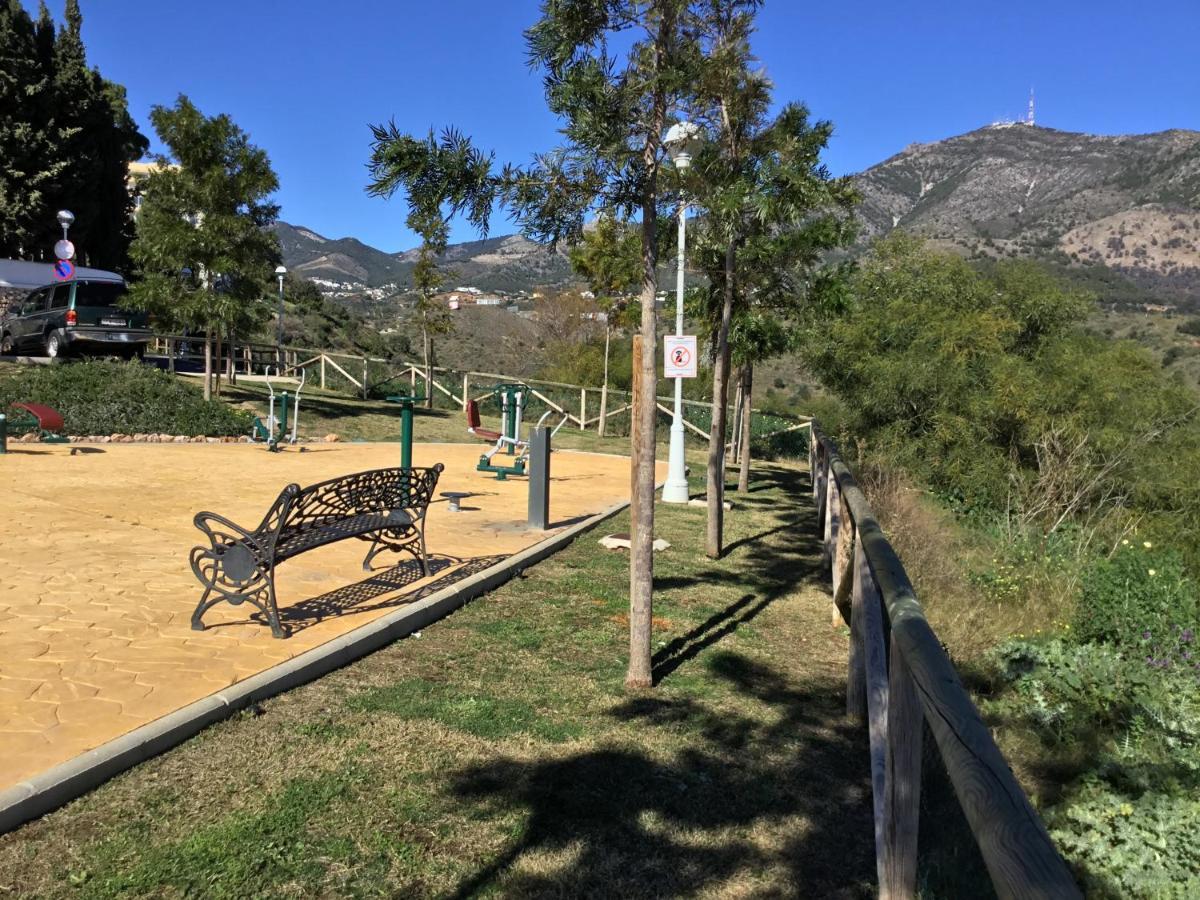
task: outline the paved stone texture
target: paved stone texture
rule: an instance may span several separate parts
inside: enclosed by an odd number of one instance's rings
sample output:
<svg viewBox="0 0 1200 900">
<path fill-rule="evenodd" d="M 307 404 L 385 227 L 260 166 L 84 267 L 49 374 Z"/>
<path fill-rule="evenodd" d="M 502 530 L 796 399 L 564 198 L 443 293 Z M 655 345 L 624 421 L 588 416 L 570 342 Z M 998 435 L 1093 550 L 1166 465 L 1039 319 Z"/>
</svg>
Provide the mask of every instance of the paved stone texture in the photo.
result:
<svg viewBox="0 0 1200 900">
<path fill-rule="evenodd" d="M 280 611 L 293 636 L 278 641 L 248 606 L 217 605 L 206 616 L 207 631 L 192 631 L 189 619 L 201 592 L 188 563 L 188 551 L 203 540 L 191 519 L 200 509 L 217 512 L 248 528 L 256 526 L 282 487 L 293 481 L 303 486 L 344 474 L 399 464 L 396 444 L 322 444 L 272 455 L 260 446 L 231 444 L 109 444 L 81 449 L 74 457 L 67 446 L 17 445 L 0 458 L 0 784 L 2 789 L 349 631 L 535 543 L 562 528 L 629 497 L 629 460 L 621 457 L 557 451 L 552 458 L 551 533 L 526 529 L 527 484 L 524 478 L 501 482 L 474 469 L 481 445 L 424 444 L 414 446 L 414 465 L 446 464 L 437 490 L 470 492 L 460 513 L 450 513 L 440 495 L 428 514 L 427 539 L 434 574 L 424 579 L 410 556 L 377 556 L 373 573 L 365 578 L 360 566 L 367 544 L 350 539 L 282 563 L 276 573 Z"/>
</svg>

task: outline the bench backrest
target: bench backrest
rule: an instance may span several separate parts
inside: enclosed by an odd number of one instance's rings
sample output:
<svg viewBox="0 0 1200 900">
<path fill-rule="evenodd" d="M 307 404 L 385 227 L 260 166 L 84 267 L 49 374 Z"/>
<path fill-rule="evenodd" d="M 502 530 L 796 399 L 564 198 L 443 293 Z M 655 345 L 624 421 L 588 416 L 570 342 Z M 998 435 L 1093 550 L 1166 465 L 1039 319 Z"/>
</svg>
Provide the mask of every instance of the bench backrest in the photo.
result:
<svg viewBox="0 0 1200 900">
<path fill-rule="evenodd" d="M 281 533 L 291 528 L 301 528 L 329 520 L 343 519 L 362 514 L 386 512 L 402 509 L 424 510 L 432 500 L 438 479 L 445 466 L 439 463 L 430 468 L 389 468 L 365 471 L 332 479 L 304 488 L 293 484 L 284 489 L 259 527 L 259 533 Z"/>
</svg>

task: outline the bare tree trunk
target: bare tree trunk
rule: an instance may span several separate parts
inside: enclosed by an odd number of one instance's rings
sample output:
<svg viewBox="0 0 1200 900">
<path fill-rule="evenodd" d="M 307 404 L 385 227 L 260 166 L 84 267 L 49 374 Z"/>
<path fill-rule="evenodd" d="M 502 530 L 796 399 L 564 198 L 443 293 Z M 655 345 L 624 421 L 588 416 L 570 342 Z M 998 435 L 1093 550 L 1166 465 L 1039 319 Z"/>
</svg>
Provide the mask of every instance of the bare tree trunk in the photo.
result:
<svg viewBox="0 0 1200 900">
<path fill-rule="evenodd" d="M 742 376 L 742 371 L 739 367 L 736 373 L 736 382 L 735 397 L 733 405 L 731 436 L 729 441 L 730 447 L 730 457 L 735 461 L 740 460 L 740 448 L 744 382 Z"/>
<path fill-rule="evenodd" d="M 707 511 L 706 556 L 717 560 L 723 554 L 723 524 L 725 475 L 726 411 L 728 396 L 730 356 L 729 338 L 734 292 L 735 245 L 732 241 L 726 247 L 723 300 L 720 324 L 717 331 L 713 378 L 713 407 L 707 465 Z"/>
<path fill-rule="evenodd" d="M 423 338 L 424 371 L 425 381 L 425 406 L 428 410 L 433 408 L 432 369 L 432 338 L 427 323 L 423 322 L 422 334 Z"/>
<path fill-rule="evenodd" d="M 660 80 L 653 99 L 653 113 L 647 130 L 642 162 L 645 174 L 642 202 L 642 232 L 641 341 L 635 344 L 633 368 L 637 382 L 632 413 L 632 465 L 630 583 L 630 658 L 625 683 L 627 689 L 650 688 L 653 683 L 651 648 L 653 601 L 653 551 L 654 529 L 657 311 L 656 306 L 656 249 L 658 152 L 666 115 L 666 89 Z M 668 41 L 676 26 L 668 4 L 657 25 L 654 54 L 656 72 L 661 68 L 668 50 Z"/>
<path fill-rule="evenodd" d="M 227 375 L 228 382 L 232 387 L 236 382 L 236 367 L 235 340 L 233 331 L 231 328 L 228 334 L 227 347 L 228 358 Z"/>
<path fill-rule="evenodd" d="M 753 364 L 748 362 L 743 366 L 743 406 L 742 437 L 740 449 L 740 469 L 737 490 L 741 492 L 748 492 L 751 456 L 752 395 L 753 379 Z"/>
<path fill-rule="evenodd" d="M 609 364 L 611 325 L 606 320 L 605 327 L 605 339 L 604 372 L 600 403 L 598 427 L 598 435 L 603 438 L 606 432 L 607 400 Z"/>
<path fill-rule="evenodd" d="M 204 339 L 205 350 L 204 353 L 205 360 L 204 379 L 204 400 L 212 400 L 212 350 L 211 335 L 210 331 L 206 328 Z"/>
<path fill-rule="evenodd" d="M 221 397 L 221 380 L 222 356 L 223 348 L 220 328 L 217 328 L 215 336 L 215 363 L 213 367 L 214 383 L 214 388 L 213 392 L 215 396 Z"/>
</svg>

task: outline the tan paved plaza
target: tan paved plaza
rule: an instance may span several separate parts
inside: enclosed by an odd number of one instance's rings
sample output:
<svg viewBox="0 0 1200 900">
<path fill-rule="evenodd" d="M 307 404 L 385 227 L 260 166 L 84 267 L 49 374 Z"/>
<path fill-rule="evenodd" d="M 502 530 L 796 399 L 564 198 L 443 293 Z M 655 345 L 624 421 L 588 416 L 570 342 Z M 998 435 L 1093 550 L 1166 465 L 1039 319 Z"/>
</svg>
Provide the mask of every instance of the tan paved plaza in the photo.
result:
<svg viewBox="0 0 1200 900">
<path fill-rule="evenodd" d="M 322 444 L 272 455 L 260 446 L 237 444 L 135 444 L 77 445 L 84 451 L 72 456 L 68 446 L 14 445 L 0 460 L 0 764 L 0 790 L 359 626 L 553 534 L 525 529 L 527 486 L 524 478 L 502 482 L 474 470 L 481 444 L 419 444 L 414 447 L 414 465 L 446 464 L 437 490 L 474 492 L 457 514 L 441 499 L 430 508 L 427 533 L 433 576 L 421 579 L 410 557 L 380 554 L 369 577 L 360 568 L 365 545 L 351 539 L 280 564 L 277 579 L 281 616 L 293 633 L 287 640 L 274 639 L 267 625 L 247 618 L 254 609 L 221 604 L 206 614 L 207 631 L 192 631 L 189 620 L 201 591 L 188 566 L 188 551 L 203 540 L 191 519 L 200 510 L 214 511 L 252 529 L 284 486 L 294 481 L 304 486 L 342 474 L 399 464 L 397 444 Z M 552 461 L 551 522 L 557 529 L 629 498 L 629 460 L 614 456 L 558 451 Z"/>
</svg>

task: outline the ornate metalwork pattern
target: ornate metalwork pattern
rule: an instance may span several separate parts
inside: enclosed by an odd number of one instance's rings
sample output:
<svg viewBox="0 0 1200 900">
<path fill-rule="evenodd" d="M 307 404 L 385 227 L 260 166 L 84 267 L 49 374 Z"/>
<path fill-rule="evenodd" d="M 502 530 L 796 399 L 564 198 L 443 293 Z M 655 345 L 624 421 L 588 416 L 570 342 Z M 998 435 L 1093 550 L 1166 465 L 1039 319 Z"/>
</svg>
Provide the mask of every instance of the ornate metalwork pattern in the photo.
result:
<svg viewBox="0 0 1200 900">
<path fill-rule="evenodd" d="M 383 550 L 411 553 L 420 564 L 425 577 L 430 574 L 424 535 L 424 517 L 444 467 L 440 463 L 431 468 L 393 468 L 373 470 L 336 478 L 305 488 L 293 483 L 283 490 L 256 529 L 248 530 L 213 512 L 199 512 L 193 520 L 209 541 L 209 547 L 197 546 L 190 553 L 191 567 L 204 589 L 192 619 L 192 629 L 204 630 L 203 613 L 222 600 L 236 606 L 246 601 L 260 610 L 270 623 L 274 637 L 287 637 L 281 624 L 275 597 L 274 565 L 312 549 L 352 537 L 371 542 L 362 565 L 369 572 L 371 560 Z"/>
</svg>

